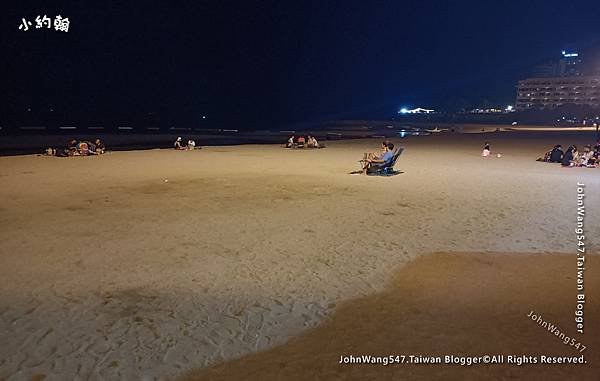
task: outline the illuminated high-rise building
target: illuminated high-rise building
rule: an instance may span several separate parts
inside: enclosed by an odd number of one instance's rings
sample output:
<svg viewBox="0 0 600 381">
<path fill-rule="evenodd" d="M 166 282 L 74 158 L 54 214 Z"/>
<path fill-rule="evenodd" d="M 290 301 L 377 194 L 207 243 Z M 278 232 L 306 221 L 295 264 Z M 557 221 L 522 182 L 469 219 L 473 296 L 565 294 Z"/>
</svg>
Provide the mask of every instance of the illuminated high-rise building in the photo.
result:
<svg viewBox="0 0 600 381">
<path fill-rule="evenodd" d="M 558 62 L 558 75 L 562 77 L 578 76 L 582 76 L 582 61 L 578 52 L 562 50 L 562 58 Z"/>
<path fill-rule="evenodd" d="M 533 70 L 533 77 L 538 78 L 565 77 L 579 76 L 584 75 L 583 70 L 583 63 L 580 54 L 573 49 L 569 50 L 562 50 L 560 58 L 555 59 L 536 66 Z"/>
<path fill-rule="evenodd" d="M 517 110 L 538 109 L 552 109 L 568 104 L 583 106 L 600 107 L 600 76 L 593 70 L 583 68 L 583 63 L 580 55 L 574 48 L 569 48 L 562 51 L 559 59 L 534 67 L 533 77 L 519 81 L 517 87 L 517 96 L 515 106 Z"/>
<path fill-rule="evenodd" d="M 600 107 L 600 76 L 586 76 L 574 75 L 574 76 L 539 78 L 531 78 L 519 81 L 517 88 L 516 110 L 539 109 L 550 109 L 559 107 L 568 104 L 572 104 L 580 106 Z"/>
</svg>

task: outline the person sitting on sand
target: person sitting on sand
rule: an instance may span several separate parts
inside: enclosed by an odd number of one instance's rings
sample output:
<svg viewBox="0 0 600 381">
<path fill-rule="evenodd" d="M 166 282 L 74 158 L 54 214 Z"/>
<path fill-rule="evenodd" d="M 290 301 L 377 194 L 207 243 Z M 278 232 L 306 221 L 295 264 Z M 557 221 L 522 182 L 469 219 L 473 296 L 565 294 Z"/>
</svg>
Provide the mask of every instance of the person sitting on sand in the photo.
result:
<svg viewBox="0 0 600 381">
<path fill-rule="evenodd" d="M 181 143 L 182 139 L 181 137 L 178 137 L 175 142 L 174 145 L 174 149 L 179 150 L 185 149 L 182 145 Z"/>
<path fill-rule="evenodd" d="M 95 139 L 94 143 L 88 140 L 84 141 L 84 143 L 87 143 L 90 156 L 91 155 L 99 155 L 104 153 L 105 149 L 104 144 L 99 140 L 101 139 Z"/>
<path fill-rule="evenodd" d="M 543 158 L 538 158 L 537 161 L 549 162 L 560 163 L 562 160 L 563 153 L 561 145 L 555 145 L 553 149 L 548 151 L 544 154 Z"/>
<path fill-rule="evenodd" d="M 562 161 L 563 153 L 562 147 L 560 144 L 555 146 L 553 150 L 551 152 L 549 158 L 549 162 L 555 163 L 559 163 Z"/>
<path fill-rule="evenodd" d="M 593 149 L 591 158 L 588 161 L 588 167 L 598 167 L 600 163 L 600 145 L 595 145 L 594 150 Z"/>
<path fill-rule="evenodd" d="M 590 159 L 592 159 L 593 155 L 593 152 L 591 148 L 591 145 L 586 145 L 583 152 L 578 156 L 577 165 L 578 166 L 584 167 L 588 167 Z"/>
<path fill-rule="evenodd" d="M 491 154 L 490 144 L 487 142 L 485 142 L 483 151 L 482 152 L 482 157 L 489 157 Z"/>
<path fill-rule="evenodd" d="M 540 157 L 536 159 L 536 161 L 543 162 L 548 162 L 550 161 L 550 157 L 552 150 L 549 150 L 544 153 L 543 157 Z"/>
<path fill-rule="evenodd" d="M 86 140 L 85 143 L 87 143 L 90 155 L 95 155 L 96 153 L 96 147 L 95 143 L 90 142 L 92 141 Z"/>
<path fill-rule="evenodd" d="M 287 148 L 293 148 L 294 144 L 294 141 L 295 137 L 293 134 L 288 140 L 286 147 Z"/>
<path fill-rule="evenodd" d="M 307 141 L 306 141 L 308 149 L 309 148 L 314 148 L 314 144 L 312 136 L 308 135 L 307 137 Z"/>
<path fill-rule="evenodd" d="M 304 148 L 307 146 L 305 145 L 306 141 L 305 138 L 303 136 L 299 136 L 301 137 L 298 137 L 297 142 L 299 148 Z"/>
<path fill-rule="evenodd" d="M 76 139 L 72 139 L 68 141 L 66 150 L 68 154 L 68 156 L 71 156 L 78 155 L 78 146 L 77 141 Z"/>
<path fill-rule="evenodd" d="M 104 154 L 106 149 L 106 148 L 103 142 L 98 138 L 95 140 L 94 146 L 95 144 L 95 148 L 94 150 L 96 154 Z"/>
<path fill-rule="evenodd" d="M 561 163 L 562 167 L 571 167 L 575 165 L 574 156 L 573 150 L 577 148 L 574 148 L 574 146 L 570 146 L 567 150 L 563 156 Z"/>
<path fill-rule="evenodd" d="M 82 156 L 86 156 L 90 155 L 90 149 L 87 141 L 81 141 L 78 146 L 79 148 L 79 154 Z"/>
<path fill-rule="evenodd" d="M 393 157 L 393 151 L 394 147 L 393 143 L 387 143 L 386 148 L 386 153 L 382 154 L 380 158 L 375 158 L 364 160 L 363 170 L 363 174 L 367 174 L 368 170 L 374 165 L 372 164 L 383 164 L 389 162 Z"/>
<path fill-rule="evenodd" d="M 194 150 L 196 145 L 195 141 L 190 139 L 189 138 L 186 149 L 189 150 Z"/>
<path fill-rule="evenodd" d="M 76 141 L 75 145 L 75 149 L 72 154 L 74 156 L 81 156 L 81 150 L 82 144 L 85 144 L 86 150 L 87 148 L 87 144 L 83 142 L 79 141 L 78 142 Z"/>
<path fill-rule="evenodd" d="M 319 144 L 316 138 L 313 135 L 312 139 L 313 143 L 313 147 L 316 148 L 320 148 Z"/>
<path fill-rule="evenodd" d="M 572 162 L 576 165 L 577 165 L 580 159 L 579 156 L 580 154 L 576 145 L 572 145 L 573 149 L 572 151 L 573 157 Z"/>
</svg>

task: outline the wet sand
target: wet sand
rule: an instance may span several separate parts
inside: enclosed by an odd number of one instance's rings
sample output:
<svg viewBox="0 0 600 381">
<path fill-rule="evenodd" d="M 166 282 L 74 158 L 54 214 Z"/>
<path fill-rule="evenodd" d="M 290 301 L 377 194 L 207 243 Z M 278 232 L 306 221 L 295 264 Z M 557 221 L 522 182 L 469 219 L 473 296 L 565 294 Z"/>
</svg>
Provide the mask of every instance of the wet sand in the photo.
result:
<svg viewBox="0 0 600 381">
<path fill-rule="evenodd" d="M 403 173 L 392 177 L 351 176 L 364 152 L 377 150 L 378 140 L 334 141 L 324 150 L 286 150 L 274 145 L 211 147 L 189 152 L 166 150 L 119 152 L 99 157 L 57 158 L 30 156 L 0 158 L 0 379 L 25 380 L 45 376 L 47 380 L 175 379 L 183 374 L 279 346 L 323 322 L 345 302 L 384 291 L 398 269 L 422 255 L 438 252 L 574 253 L 575 244 L 576 182 L 586 183 L 586 222 L 588 251 L 597 253 L 600 222 L 600 169 L 566 168 L 534 161 L 550 146 L 589 142 L 588 136 L 560 140 L 532 134 L 444 135 L 393 141 L 407 146 L 397 165 Z M 502 152 L 502 158 L 480 158 L 483 140 L 491 140 L 493 153 Z"/>
<path fill-rule="evenodd" d="M 550 255 L 492 253 L 476 254 L 438 253 L 418 258 L 396 273 L 392 282 L 383 292 L 345 302 L 323 325 L 272 349 L 189 374 L 179 381 L 222 380 L 397 380 L 403 379 L 418 380 L 596 380 L 600 371 L 600 353 L 595 346 L 600 340 L 600 305 L 592 300 L 600 291 L 599 257 L 589 257 L 586 290 L 590 303 L 586 305 L 584 335 L 578 334 L 574 319 L 576 293 L 574 289 L 576 254 Z M 359 357 L 363 355 L 393 357 L 405 363 L 387 365 L 340 363 L 340 357 Z M 446 360 L 449 355 L 474 357 L 504 355 L 496 364 L 461 365 L 460 360 Z M 582 346 L 568 345 L 540 324 L 536 316 L 554 325 L 568 336 L 588 347 L 581 353 Z M 578 357 L 583 356 L 587 364 L 541 364 L 542 357 Z M 442 363 L 433 365 L 422 362 L 438 356 Z"/>
</svg>

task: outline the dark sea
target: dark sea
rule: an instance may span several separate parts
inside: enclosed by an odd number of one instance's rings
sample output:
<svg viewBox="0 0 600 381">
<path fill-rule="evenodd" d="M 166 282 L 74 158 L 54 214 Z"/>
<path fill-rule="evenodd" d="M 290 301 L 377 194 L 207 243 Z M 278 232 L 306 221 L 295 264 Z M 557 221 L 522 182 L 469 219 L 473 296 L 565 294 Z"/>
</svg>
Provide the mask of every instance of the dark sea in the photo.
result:
<svg viewBox="0 0 600 381">
<path fill-rule="evenodd" d="M 165 148 L 172 148 L 175 140 L 180 136 L 184 144 L 190 139 L 195 141 L 197 146 L 207 146 L 253 144 L 278 144 L 285 145 L 290 136 L 315 136 L 320 142 L 345 139 L 372 138 L 380 138 L 385 139 L 427 134 L 425 128 L 398 124 L 391 122 L 368 122 L 355 121 L 346 123 L 334 122 L 300 130 L 282 129 L 249 130 L 233 129 L 219 129 L 169 128 L 120 126 L 107 131 L 99 126 L 84 127 L 64 126 L 50 128 L 43 126 L 25 126 L 14 127 L 9 130 L 0 129 L 0 155 L 41 154 L 48 148 L 63 149 L 71 139 L 93 141 L 97 138 L 101 139 L 109 150 L 127 150 Z"/>
</svg>

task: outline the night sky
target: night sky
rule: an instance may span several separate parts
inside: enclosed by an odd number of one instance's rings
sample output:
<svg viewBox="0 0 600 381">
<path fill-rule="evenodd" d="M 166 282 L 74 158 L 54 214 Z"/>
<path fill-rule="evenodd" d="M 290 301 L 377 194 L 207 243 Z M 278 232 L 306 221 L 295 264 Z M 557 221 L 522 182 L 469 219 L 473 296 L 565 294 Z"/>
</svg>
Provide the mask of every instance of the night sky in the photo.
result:
<svg viewBox="0 0 600 381">
<path fill-rule="evenodd" d="M 2 118 L 10 118 L 31 105 L 34 112 L 52 107 L 62 115 L 99 120 L 136 118 L 153 112 L 162 121 L 187 123 L 206 115 L 215 124 L 270 128 L 340 118 L 376 118 L 390 116 L 402 105 L 452 109 L 460 106 L 501 105 L 513 103 L 516 81 L 530 74 L 532 66 L 556 57 L 566 44 L 575 44 L 588 60 L 596 57 L 600 46 L 600 1 L 546 1 L 516 1 L 282 1 L 242 2 L 224 1 L 162 2 L 132 1 L 126 5 L 102 2 L 14 3 L 3 7 L 0 38 L 3 62 Z M 69 33 L 35 28 L 34 17 L 45 14 L 53 18 L 58 14 L 71 20 Z M 17 30 L 23 16 L 34 24 L 28 32 Z"/>
</svg>

